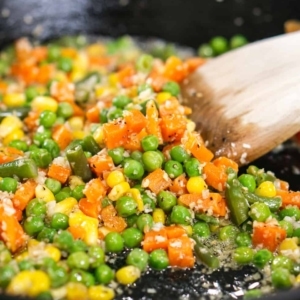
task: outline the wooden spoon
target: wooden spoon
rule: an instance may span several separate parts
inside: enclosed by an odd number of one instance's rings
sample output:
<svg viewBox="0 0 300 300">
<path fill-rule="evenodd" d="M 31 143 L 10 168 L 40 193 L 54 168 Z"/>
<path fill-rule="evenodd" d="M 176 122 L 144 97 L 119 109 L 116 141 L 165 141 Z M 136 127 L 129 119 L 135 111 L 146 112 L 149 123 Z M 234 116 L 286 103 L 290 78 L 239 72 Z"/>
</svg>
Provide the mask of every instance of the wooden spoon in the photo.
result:
<svg viewBox="0 0 300 300">
<path fill-rule="evenodd" d="M 263 155 L 300 131 L 300 33 L 297 32 L 263 40 L 233 51 L 211 60 L 201 67 L 183 83 L 184 102 L 193 109 L 191 119 L 195 121 L 197 128 L 208 143 L 208 147 L 218 156 L 226 155 L 242 165 L 246 164 Z"/>
</svg>

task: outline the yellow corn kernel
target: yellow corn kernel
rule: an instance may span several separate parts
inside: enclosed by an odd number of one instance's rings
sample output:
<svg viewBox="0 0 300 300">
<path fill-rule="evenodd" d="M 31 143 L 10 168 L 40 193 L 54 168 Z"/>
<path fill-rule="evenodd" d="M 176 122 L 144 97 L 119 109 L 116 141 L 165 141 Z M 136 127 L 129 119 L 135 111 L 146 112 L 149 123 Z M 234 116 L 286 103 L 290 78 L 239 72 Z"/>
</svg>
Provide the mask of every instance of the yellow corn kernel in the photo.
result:
<svg viewBox="0 0 300 300">
<path fill-rule="evenodd" d="M 54 213 L 62 213 L 68 215 L 69 215 L 75 206 L 76 204 L 77 206 L 77 201 L 76 199 L 72 197 L 69 197 L 57 203 L 56 204 L 54 208 Z"/>
<path fill-rule="evenodd" d="M 157 94 L 156 99 L 159 104 L 162 104 L 163 103 L 172 97 L 172 95 L 168 92 L 161 92 Z"/>
<path fill-rule="evenodd" d="M 98 97 L 111 95 L 116 93 L 116 89 L 114 87 L 108 86 L 100 86 L 96 88 L 95 91 L 96 96 Z"/>
<path fill-rule="evenodd" d="M 116 87 L 119 81 L 119 79 L 116 73 L 113 73 L 108 76 L 108 80 L 109 84 L 113 87 Z"/>
<path fill-rule="evenodd" d="M 158 208 L 154 209 L 152 216 L 153 216 L 153 221 L 156 223 L 160 223 L 164 224 L 165 222 L 166 217 L 164 212 L 161 208 Z"/>
<path fill-rule="evenodd" d="M 186 232 L 187 235 L 190 236 L 192 235 L 193 231 L 193 229 L 191 225 L 180 225 Z"/>
<path fill-rule="evenodd" d="M 49 202 L 55 200 L 54 194 L 43 184 L 38 184 L 35 189 L 35 192 L 36 198 L 40 199 L 46 202 Z"/>
<path fill-rule="evenodd" d="M 125 181 L 125 178 L 123 174 L 120 170 L 115 170 L 111 172 L 110 173 L 106 179 L 106 183 L 107 183 L 109 187 L 113 188 L 116 185 Z"/>
<path fill-rule="evenodd" d="M 3 143 L 4 145 L 8 145 L 11 141 L 21 139 L 24 137 L 24 131 L 21 129 L 17 128 L 15 129 L 11 132 L 3 139 Z"/>
<path fill-rule="evenodd" d="M 123 182 L 114 186 L 110 192 L 109 191 L 108 197 L 110 200 L 115 201 L 120 198 L 120 197 L 124 195 L 130 190 L 130 186 L 128 182 Z"/>
<path fill-rule="evenodd" d="M 57 111 L 58 105 L 57 101 L 54 98 L 46 96 L 36 96 L 31 103 L 31 105 L 32 109 L 37 111 L 40 112 L 41 112 L 45 110 L 49 110 L 55 112 Z"/>
<path fill-rule="evenodd" d="M 81 178 L 81 177 L 75 175 L 71 175 L 69 178 L 68 182 L 69 186 L 71 189 L 72 190 L 76 187 L 80 185 L 84 185 L 85 184 Z"/>
<path fill-rule="evenodd" d="M 137 87 L 135 86 L 132 87 L 127 89 L 127 96 L 131 98 L 133 98 L 137 96 Z"/>
<path fill-rule="evenodd" d="M 187 121 L 187 125 L 186 126 L 188 131 L 191 132 L 195 131 L 196 127 L 195 121 L 194 123 L 193 121 L 188 119 Z"/>
<path fill-rule="evenodd" d="M 76 130 L 72 132 L 73 134 L 73 138 L 76 139 L 83 139 L 85 136 L 86 135 L 84 131 L 82 130 Z"/>
<path fill-rule="evenodd" d="M 50 257 L 56 262 L 60 261 L 61 255 L 61 251 L 59 249 L 52 245 L 49 244 L 45 246 L 45 251 L 48 255 Z"/>
<path fill-rule="evenodd" d="M 97 143 L 100 147 L 104 147 L 105 146 L 104 139 L 104 135 L 103 128 L 104 127 L 100 126 L 94 131 L 93 136 L 93 137 Z"/>
<path fill-rule="evenodd" d="M 130 266 L 121 267 L 116 273 L 116 278 L 119 283 L 125 285 L 134 283 L 141 275 L 141 272 L 137 267 L 128 265 Z"/>
<path fill-rule="evenodd" d="M 55 74 L 53 79 L 57 81 L 64 82 L 68 81 L 68 78 L 65 72 L 58 70 L 55 73 Z"/>
<path fill-rule="evenodd" d="M 93 245 L 97 244 L 98 240 L 98 229 L 99 221 L 95 218 L 94 218 L 87 216 L 80 211 L 76 211 L 78 212 L 70 213 L 69 218 L 69 225 L 72 226 L 78 226 L 82 227 L 85 231 L 86 233 L 83 239 L 88 245 Z"/>
<path fill-rule="evenodd" d="M 264 181 L 256 188 L 255 193 L 256 195 L 266 197 L 275 197 L 276 195 L 276 189 L 274 183 L 270 181 Z"/>
<path fill-rule="evenodd" d="M 20 262 L 24 260 L 29 258 L 29 254 L 28 251 L 25 251 L 21 253 L 14 257 L 17 262 Z"/>
<path fill-rule="evenodd" d="M 3 98 L 3 102 L 6 106 L 11 107 L 23 106 L 25 104 L 26 100 L 25 94 L 23 93 L 6 93 Z"/>
<path fill-rule="evenodd" d="M 86 70 L 76 69 L 78 68 L 73 68 L 73 70 L 71 72 L 70 77 L 71 81 L 75 82 L 80 80 L 84 78 L 86 74 Z"/>
<path fill-rule="evenodd" d="M 12 279 L 7 288 L 6 291 L 8 294 L 17 295 L 27 295 L 31 297 L 34 297 L 41 293 L 50 289 L 50 280 L 47 274 L 40 270 L 26 270 L 19 273 Z"/>
<path fill-rule="evenodd" d="M 106 47 L 104 47 L 104 45 L 97 43 L 96 43 L 89 45 L 86 49 L 86 50 L 88 54 L 88 55 L 93 56 L 101 56 L 105 54 L 106 52 Z"/>
<path fill-rule="evenodd" d="M 132 188 L 125 194 L 133 198 L 135 201 L 137 205 L 138 211 L 140 212 L 144 210 L 144 204 L 142 199 L 141 194 L 139 190 L 135 188 Z"/>
<path fill-rule="evenodd" d="M 7 116 L 9 117 L 5 117 L 1 122 L 0 127 L 0 137 L 4 138 L 5 137 L 15 130 L 18 129 L 22 129 L 23 124 L 22 123 L 22 122 L 18 117 L 14 116 Z"/>
<path fill-rule="evenodd" d="M 202 191 L 207 189 L 207 186 L 204 180 L 201 176 L 194 176 L 196 177 L 191 177 L 187 182 L 187 189 L 189 193 L 201 193 Z"/>
<path fill-rule="evenodd" d="M 87 294 L 88 290 L 86 286 L 81 283 L 71 282 L 69 282 L 67 286 L 67 294 L 66 296 L 67 300 L 86 300 L 88 299 L 88 295 Z"/>
<path fill-rule="evenodd" d="M 34 247 L 38 246 L 41 242 L 35 239 L 31 238 L 30 240 L 29 238 L 27 245 L 28 249 Z"/>
<path fill-rule="evenodd" d="M 73 117 L 71 117 L 68 121 L 68 125 L 69 123 L 70 128 L 72 131 L 81 130 L 83 129 L 84 123 L 83 117 L 75 116 Z"/>
<path fill-rule="evenodd" d="M 287 250 L 288 251 L 293 250 L 291 251 L 298 249 L 298 247 L 297 243 L 298 239 L 296 238 L 287 238 L 283 240 L 279 246 L 279 253 L 281 254 L 285 254 Z"/>
<path fill-rule="evenodd" d="M 110 300 L 114 298 L 115 296 L 114 290 L 108 287 L 106 287 L 102 285 L 96 285 L 98 286 L 93 286 L 89 287 L 88 292 L 89 300 L 100 300 L 98 299 L 105 300 Z"/>
<path fill-rule="evenodd" d="M 297 275 L 296 279 L 296 283 L 300 283 L 300 274 L 298 275 Z"/>
</svg>

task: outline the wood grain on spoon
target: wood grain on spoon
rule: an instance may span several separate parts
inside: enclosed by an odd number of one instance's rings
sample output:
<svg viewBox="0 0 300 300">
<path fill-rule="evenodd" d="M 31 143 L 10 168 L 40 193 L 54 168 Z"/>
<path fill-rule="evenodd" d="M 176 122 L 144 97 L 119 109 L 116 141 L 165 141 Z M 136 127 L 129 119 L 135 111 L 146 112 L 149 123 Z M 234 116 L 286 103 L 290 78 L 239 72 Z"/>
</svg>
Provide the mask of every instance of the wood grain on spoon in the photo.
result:
<svg viewBox="0 0 300 300">
<path fill-rule="evenodd" d="M 208 143 L 208 147 L 218 156 L 225 155 L 232 158 L 241 165 L 248 163 L 268 152 L 292 136 L 300 130 L 300 33 L 297 32 L 260 41 L 230 52 L 219 57 L 211 60 L 197 70 L 183 85 L 184 102 L 193 108 L 191 119 L 196 122 L 197 128 Z"/>
</svg>

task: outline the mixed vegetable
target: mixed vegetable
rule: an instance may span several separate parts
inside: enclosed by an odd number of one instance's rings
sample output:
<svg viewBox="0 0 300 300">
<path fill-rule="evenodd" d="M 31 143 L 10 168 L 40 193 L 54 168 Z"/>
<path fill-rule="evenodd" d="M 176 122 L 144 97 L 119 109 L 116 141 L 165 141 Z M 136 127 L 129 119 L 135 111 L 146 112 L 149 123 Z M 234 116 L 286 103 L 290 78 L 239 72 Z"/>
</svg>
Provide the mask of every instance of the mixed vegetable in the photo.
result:
<svg viewBox="0 0 300 300">
<path fill-rule="evenodd" d="M 195 128 L 193 121 L 189 119 L 190 109 L 181 104 L 182 97 L 180 83 L 205 62 L 205 58 L 197 57 L 182 59 L 173 55 L 164 60 L 143 52 L 128 38 L 87 44 L 82 37 L 64 39 L 45 45 L 34 45 L 26 39 L 20 39 L 12 46 L 2 51 L 0 57 L 0 70 L 2 77 L 0 84 L 0 133 L 1 139 L 0 162 L 0 286 L 3 292 L 15 295 L 26 295 L 40 299 L 114 299 L 119 285 L 133 284 L 150 268 L 160 271 L 166 268 L 193 268 L 198 262 L 213 270 L 229 264 L 232 269 L 247 264 L 255 265 L 265 275 L 264 280 L 276 288 L 290 288 L 300 281 L 300 250 L 299 246 L 300 228 L 300 192 L 290 191 L 288 183 L 277 178 L 273 173 L 251 166 L 242 175 L 236 162 L 226 157 L 215 158 Z M 200 54 L 205 47 L 219 54 L 225 51 L 223 39 L 218 38 L 200 48 Z M 127 253 L 126 264 L 117 268 L 114 264 L 114 257 L 123 251 Z M 230 41 L 233 48 L 247 42 L 241 36 Z M 255 289 L 247 293 L 251 296 L 261 295 L 262 291 Z"/>
</svg>

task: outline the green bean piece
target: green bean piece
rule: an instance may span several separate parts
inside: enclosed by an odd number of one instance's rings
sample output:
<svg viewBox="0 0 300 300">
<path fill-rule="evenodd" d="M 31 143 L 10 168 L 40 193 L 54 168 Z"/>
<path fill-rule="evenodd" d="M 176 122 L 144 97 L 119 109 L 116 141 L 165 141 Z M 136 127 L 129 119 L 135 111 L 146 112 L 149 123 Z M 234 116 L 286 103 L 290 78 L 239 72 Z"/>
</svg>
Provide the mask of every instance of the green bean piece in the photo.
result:
<svg viewBox="0 0 300 300">
<path fill-rule="evenodd" d="M 83 181 L 85 182 L 89 181 L 92 177 L 92 174 L 88 164 L 87 159 L 81 146 L 76 146 L 73 150 L 69 149 L 66 153 L 67 158 L 70 164 L 73 174 L 82 178 Z"/>
<path fill-rule="evenodd" d="M 80 81 L 76 83 L 75 88 L 75 99 L 78 103 L 82 103 L 86 102 L 89 98 L 94 89 L 95 85 L 100 81 L 100 77 L 99 73 L 95 72 L 88 74 L 87 76 Z"/>
<path fill-rule="evenodd" d="M 195 216 L 196 219 L 203 221 L 209 224 L 215 225 L 219 225 L 220 223 L 219 219 L 215 217 L 206 215 L 207 214 L 196 213 Z"/>
<path fill-rule="evenodd" d="M 1 164 L 0 165 L 0 177 L 13 177 L 14 175 L 20 178 L 33 178 L 37 177 L 38 173 L 37 165 L 35 164 L 34 160 L 33 160 L 29 158 L 22 158 L 13 161 Z"/>
<path fill-rule="evenodd" d="M 245 198 L 248 202 L 249 204 L 253 204 L 257 202 L 261 202 L 267 205 L 271 211 L 271 212 L 275 212 L 278 211 L 281 206 L 281 205 L 282 202 L 281 197 L 273 197 L 271 198 L 267 197 L 259 196 L 253 193 L 248 193 L 250 192 L 243 191 Z"/>
<path fill-rule="evenodd" d="M 194 248 L 196 256 L 200 261 L 208 267 L 212 269 L 216 269 L 219 268 L 220 264 L 220 263 L 219 259 L 208 250 L 202 243 L 198 236 L 192 235 L 194 236 L 192 236 L 196 243 L 195 242 Z"/>
<path fill-rule="evenodd" d="M 93 137 L 94 136 L 89 135 L 85 137 L 84 136 L 82 143 L 83 150 L 86 151 L 90 152 L 93 155 L 97 154 L 100 150 L 101 150 L 99 146 Z"/>
<path fill-rule="evenodd" d="M 0 110 L 0 123 L 5 117 L 13 115 L 23 120 L 23 119 L 27 117 L 29 112 L 30 112 L 31 108 L 29 107 L 25 107 L 26 106 L 22 107 L 17 107 L 9 108 L 5 110 Z"/>
</svg>

